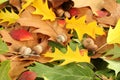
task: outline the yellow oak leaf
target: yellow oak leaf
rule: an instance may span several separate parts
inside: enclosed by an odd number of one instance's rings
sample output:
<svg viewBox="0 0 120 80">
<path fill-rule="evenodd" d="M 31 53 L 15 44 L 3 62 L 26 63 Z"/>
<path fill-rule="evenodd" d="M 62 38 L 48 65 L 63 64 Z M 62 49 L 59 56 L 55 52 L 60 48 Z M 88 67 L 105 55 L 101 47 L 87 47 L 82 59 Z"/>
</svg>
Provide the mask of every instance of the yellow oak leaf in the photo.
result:
<svg viewBox="0 0 120 80">
<path fill-rule="evenodd" d="M 84 34 L 88 34 L 90 36 L 95 39 L 96 38 L 96 34 L 99 35 L 104 35 L 105 34 L 103 28 L 98 26 L 96 21 L 94 21 L 90 23 L 87 24 L 85 21 L 86 20 L 86 16 L 82 16 L 84 17 L 79 17 L 81 18 L 77 19 L 74 17 L 69 20 L 70 19 L 66 19 L 66 28 L 73 29 L 75 29 L 77 33 L 80 40 L 82 40 L 82 38 Z"/>
<path fill-rule="evenodd" d="M 89 64 L 90 60 L 90 57 L 88 55 L 88 51 L 85 49 L 79 50 L 79 48 L 76 49 L 76 51 L 74 51 L 71 49 L 70 48 L 70 47 L 67 48 L 67 52 L 65 53 L 63 53 L 57 49 L 56 48 L 54 53 L 48 52 L 45 54 L 43 55 L 46 57 L 51 57 L 52 59 L 51 58 L 50 62 L 58 60 L 63 60 L 65 61 L 61 64 L 59 65 L 65 65 L 72 62 L 88 62 Z"/>
<path fill-rule="evenodd" d="M 6 22 L 10 22 L 7 24 L 9 25 L 16 22 L 19 18 L 19 16 L 20 15 L 16 14 L 12 9 L 10 13 L 6 8 L 5 11 L 0 10 L 0 20 L 1 18 L 0 23 Z"/>
<path fill-rule="evenodd" d="M 108 45 L 109 44 L 119 43 L 120 45 L 120 19 L 119 19 L 114 29 L 113 30 L 111 26 L 109 30 L 108 32 L 107 41 Z"/>
<path fill-rule="evenodd" d="M 49 20 L 54 21 L 56 17 L 53 11 L 51 10 L 53 9 L 49 9 L 48 5 L 48 1 L 46 0 L 45 1 L 44 3 L 43 0 L 35 0 L 32 5 L 32 6 L 36 8 L 36 9 L 33 13 L 33 14 L 42 15 L 43 16 L 42 20 L 44 20 L 51 19 Z"/>
<path fill-rule="evenodd" d="M 33 0 L 25 0 L 25 2 L 22 6 L 22 10 L 21 8 L 20 13 L 26 8 L 33 2 L 35 1 Z"/>
</svg>

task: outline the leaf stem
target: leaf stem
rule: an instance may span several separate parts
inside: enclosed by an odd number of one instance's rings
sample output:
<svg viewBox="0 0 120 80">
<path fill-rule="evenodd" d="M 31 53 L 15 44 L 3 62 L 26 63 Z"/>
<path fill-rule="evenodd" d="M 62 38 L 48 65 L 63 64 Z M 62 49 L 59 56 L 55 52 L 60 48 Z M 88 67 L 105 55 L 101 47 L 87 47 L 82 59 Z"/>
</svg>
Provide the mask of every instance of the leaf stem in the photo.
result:
<svg viewBox="0 0 120 80">
<path fill-rule="evenodd" d="M 103 48 L 104 47 L 108 45 L 106 42 L 105 44 L 104 44 L 95 51 L 96 52 L 97 52 Z"/>
</svg>

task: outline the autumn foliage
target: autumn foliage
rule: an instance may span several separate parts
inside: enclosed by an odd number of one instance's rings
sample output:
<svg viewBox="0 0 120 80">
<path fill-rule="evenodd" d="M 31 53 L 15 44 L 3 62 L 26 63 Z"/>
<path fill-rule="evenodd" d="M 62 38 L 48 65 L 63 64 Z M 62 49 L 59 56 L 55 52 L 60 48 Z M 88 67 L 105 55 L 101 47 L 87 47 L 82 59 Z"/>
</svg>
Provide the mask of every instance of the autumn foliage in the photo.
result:
<svg viewBox="0 0 120 80">
<path fill-rule="evenodd" d="M 120 29 L 120 13 L 119 15 L 120 7 L 119 0 L 85 0 L 87 1 L 79 0 L 1 0 L 0 3 L 0 80 L 31 80 L 40 79 L 49 80 L 119 80 L 120 64 L 120 33 L 119 35 Z"/>
</svg>

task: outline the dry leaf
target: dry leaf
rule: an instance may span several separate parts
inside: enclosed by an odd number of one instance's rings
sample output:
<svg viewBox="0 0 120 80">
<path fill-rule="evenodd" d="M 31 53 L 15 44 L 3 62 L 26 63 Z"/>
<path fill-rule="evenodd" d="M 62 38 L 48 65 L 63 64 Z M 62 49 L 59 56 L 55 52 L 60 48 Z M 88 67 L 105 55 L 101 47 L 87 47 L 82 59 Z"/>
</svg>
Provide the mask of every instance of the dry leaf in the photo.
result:
<svg viewBox="0 0 120 80">
<path fill-rule="evenodd" d="M 7 2 L 4 3 L 0 5 L 0 9 L 4 8 L 7 4 Z"/>
<path fill-rule="evenodd" d="M 38 15 L 34 15 L 30 13 L 35 9 L 32 7 L 30 7 L 26 9 L 20 16 L 20 19 L 16 22 L 20 23 L 21 26 L 29 26 L 37 28 L 32 32 L 35 33 L 41 33 L 45 35 L 47 35 L 54 39 L 57 39 L 55 38 L 59 35 L 66 35 L 67 37 L 67 33 L 65 29 L 61 27 L 57 26 L 56 27 L 56 22 L 54 26 L 54 22 L 46 21 L 41 20 L 42 18 L 42 17 Z"/>
<path fill-rule="evenodd" d="M 16 80 L 21 73 L 27 70 L 25 67 L 26 67 L 33 63 L 33 61 L 21 61 L 23 62 L 17 61 L 12 61 L 11 64 L 11 69 L 9 73 L 10 76 L 12 80 Z"/>
<path fill-rule="evenodd" d="M 20 23 L 21 26 L 29 26 L 34 27 L 40 29 L 40 31 L 39 32 L 43 34 L 51 36 L 51 35 L 54 36 L 57 34 L 55 33 L 54 33 L 52 29 L 46 22 L 41 20 L 42 17 L 37 15 L 33 15 L 30 13 L 34 10 L 33 7 L 29 7 L 31 8 L 27 8 L 20 16 L 20 19 L 16 22 Z"/>
<path fill-rule="evenodd" d="M 51 3 L 53 8 L 57 8 L 58 7 L 65 2 L 70 1 L 68 0 L 49 0 Z"/>
<path fill-rule="evenodd" d="M 0 54 L 0 62 L 7 60 L 7 59 L 4 55 Z"/>
<path fill-rule="evenodd" d="M 10 43 L 10 46 L 8 46 L 9 48 L 9 52 L 16 52 L 14 51 L 18 49 L 22 46 L 24 45 L 19 42 L 13 39 L 10 35 L 8 31 L 4 30 L 0 30 L 0 34 L 2 35 L 2 40 L 7 43 Z"/>
<path fill-rule="evenodd" d="M 19 11 L 21 8 L 20 0 L 9 0 L 9 3 L 13 6 L 17 8 Z"/>
<path fill-rule="evenodd" d="M 104 8 L 109 12 L 110 12 L 110 16 L 106 16 L 101 18 L 97 18 L 97 20 L 99 23 L 106 24 L 110 25 L 115 26 L 115 25 L 120 17 L 120 13 L 119 15 L 120 11 L 120 4 L 118 4 L 117 5 L 116 0 L 105 0 Z"/>
<path fill-rule="evenodd" d="M 85 51 L 85 49 L 80 51 L 78 48 L 78 46 L 76 50 L 77 51 L 71 51 L 73 50 L 69 47 L 67 47 L 67 52 L 65 53 L 63 53 L 57 49 L 56 48 L 54 53 L 48 52 L 47 51 L 44 55 L 45 57 L 49 57 L 53 59 L 50 60 L 50 62 L 59 60 L 63 60 L 65 61 L 61 64 L 59 65 L 65 65 L 72 62 L 90 62 L 90 57 L 88 57 L 88 53 L 86 49 Z"/>
<path fill-rule="evenodd" d="M 99 50 L 97 51 L 96 51 L 94 55 L 90 57 L 93 58 L 98 58 L 102 56 L 106 51 L 113 48 L 113 45 L 107 45 L 103 47 Z M 98 49 L 105 44 L 106 44 L 106 40 L 107 36 L 105 35 L 101 35 L 103 36 L 97 36 L 95 40 L 94 41 L 95 43 L 98 47 Z"/>
<path fill-rule="evenodd" d="M 46 63 L 50 61 L 51 59 L 52 58 L 48 58 L 41 55 L 42 56 L 34 56 L 23 58 L 18 59 L 21 61 L 36 61 L 42 63 Z"/>
<path fill-rule="evenodd" d="M 82 7 L 84 8 L 79 8 L 79 12 L 78 17 L 79 18 L 85 15 L 86 15 L 86 22 L 88 23 L 94 21 L 93 17 L 93 13 L 90 8 L 86 7 Z"/>
<path fill-rule="evenodd" d="M 79 0 L 72 0 L 74 3 L 74 7 L 80 8 L 83 7 L 90 7 L 92 10 L 94 14 L 95 12 L 101 10 L 103 8 L 104 0 L 85 0 L 87 1 Z"/>
</svg>

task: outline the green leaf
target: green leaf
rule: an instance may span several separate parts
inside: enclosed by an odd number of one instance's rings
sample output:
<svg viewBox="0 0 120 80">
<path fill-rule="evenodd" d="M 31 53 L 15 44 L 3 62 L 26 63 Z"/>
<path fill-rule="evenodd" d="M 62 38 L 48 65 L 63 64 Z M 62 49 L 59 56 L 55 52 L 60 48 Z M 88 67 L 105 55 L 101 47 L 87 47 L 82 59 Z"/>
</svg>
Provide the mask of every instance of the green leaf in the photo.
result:
<svg viewBox="0 0 120 80">
<path fill-rule="evenodd" d="M 112 59 L 119 58 L 120 56 L 120 47 L 118 45 L 114 45 L 114 48 L 108 51 L 105 55 L 105 56 L 112 55 L 114 55 L 110 58 Z"/>
<path fill-rule="evenodd" d="M 61 52 L 66 53 L 67 49 L 62 45 L 59 43 L 53 41 L 49 41 L 48 45 L 54 48 L 56 48 L 54 47 L 58 48 Z"/>
<path fill-rule="evenodd" d="M 104 70 L 99 70 L 95 72 L 96 74 L 97 75 L 102 77 L 103 75 L 109 78 L 113 76 L 114 76 L 114 71 L 113 71 L 109 69 L 102 69 Z"/>
<path fill-rule="evenodd" d="M 109 63 L 107 67 L 110 69 L 114 70 L 115 72 L 115 76 L 117 76 L 117 75 L 120 71 L 120 66 L 119 68 L 120 64 L 120 61 L 108 60 L 104 58 L 103 58 L 105 61 Z"/>
<path fill-rule="evenodd" d="M 3 39 L 0 39 L 0 54 L 4 54 L 4 53 L 8 52 L 8 48 L 6 43 L 1 40 Z"/>
<path fill-rule="evenodd" d="M 69 44 L 70 48 L 74 51 L 76 50 L 77 44 L 77 43 L 71 40 Z"/>
<path fill-rule="evenodd" d="M 94 74 L 91 68 L 87 66 L 79 64 L 73 63 L 63 66 L 57 66 L 51 67 L 44 65 L 40 63 L 38 63 L 36 62 L 34 67 L 29 67 L 29 69 L 37 73 L 38 77 L 44 78 L 44 80 L 94 80 L 95 75 Z"/>
<path fill-rule="evenodd" d="M 2 3 L 9 1 L 7 0 L 0 0 L 0 4 L 4 4 Z"/>
<path fill-rule="evenodd" d="M 120 0 L 117 0 L 117 3 L 120 3 Z"/>
<path fill-rule="evenodd" d="M 0 64 L 0 80 L 11 80 L 8 74 L 10 69 L 10 62 L 11 61 L 7 60 L 1 63 Z"/>
</svg>

